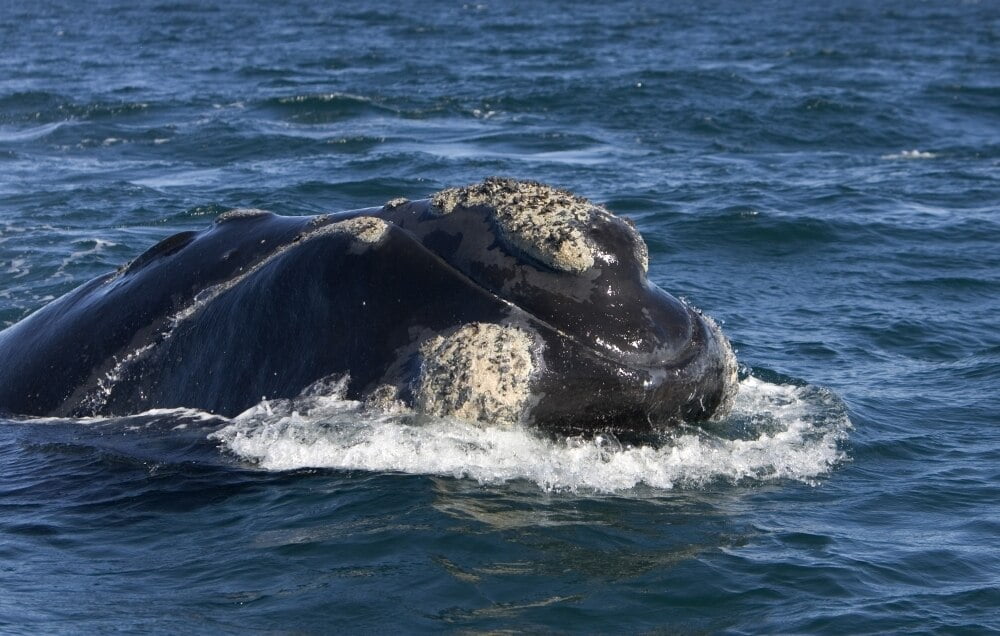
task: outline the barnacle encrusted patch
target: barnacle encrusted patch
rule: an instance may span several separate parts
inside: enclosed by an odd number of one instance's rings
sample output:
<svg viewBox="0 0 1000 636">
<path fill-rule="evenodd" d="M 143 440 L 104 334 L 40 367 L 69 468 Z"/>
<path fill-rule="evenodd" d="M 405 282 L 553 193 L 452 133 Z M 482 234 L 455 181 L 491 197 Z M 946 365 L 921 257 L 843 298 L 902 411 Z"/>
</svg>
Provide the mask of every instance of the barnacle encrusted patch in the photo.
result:
<svg viewBox="0 0 1000 636">
<path fill-rule="evenodd" d="M 311 231 L 305 239 L 330 234 L 349 234 L 365 244 L 374 244 L 379 242 L 389 230 L 389 224 L 380 218 L 367 216 L 360 216 L 320 227 L 317 231 Z"/>
<path fill-rule="evenodd" d="M 502 178 L 489 178 L 481 183 L 459 188 L 450 188 L 437 193 L 431 197 L 432 204 L 443 214 L 451 213 L 456 207 L 488 206 L 492 209 L 504 239 L 517 248 L 549 266 L 562 271 L 581 273 L 592 267 L 595 260 L 595 247 L 588 236 L 588 227 L 598 217 L 613 218 L 609 212 L 585 199 L 540 183 Z"/>
<path fill-rule="evenodd" d="M 217 224 L 237 219 L 252 218 L 270 215 L 271 213 L 265 210 L 252 208 L 238 208 L 224 212 L 216 217 L 215 222 Z"/>
<path fill-rule="evenodd" d="M 439 416 L 451 416 L 490 423 L 512 424 L 518 422 L 524 413 L 530 394 L 530 383 L 535 367 L 532 357 L 533 339 L 526 331 L 516 327 L 485 323 L 469 323 L 447 337 L 436 336 L 420 346 L 421 366 L 414 392 L 414 404 L 417 410 Z"/>
<path fill-rule="evenodd" d="M 409 203 L 409 199 L 402 197 L 398 197 L 390 200 L 383 205 L 384 209 L 392 209 Z"/>
</svg>

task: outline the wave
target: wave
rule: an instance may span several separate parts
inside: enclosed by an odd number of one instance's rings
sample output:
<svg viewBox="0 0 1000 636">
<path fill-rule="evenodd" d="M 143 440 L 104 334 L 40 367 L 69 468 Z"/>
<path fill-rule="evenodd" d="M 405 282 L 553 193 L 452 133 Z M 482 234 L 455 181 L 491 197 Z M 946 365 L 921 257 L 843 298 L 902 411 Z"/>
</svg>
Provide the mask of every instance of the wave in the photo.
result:
<svg viewBox="0 0 1000 636">
<path fill-rule="evenodd" d="M 302 124 L 318 124 L 338 122 L 358 117 L 382 115 L 397 116 L 399 111 L 382 104 L 374 98 L 361 95 L 345 93 L 328 93 L 324 94 L 303 94 L 269 99 L 260 104 L 263 108 L 274 111 L 283 119 Z"/>
<path fill-rule="evenodd" d="M 742 380 L 733 415 L 702 429 L 685 426 L 665 435 L 658 446 L 624 446 L 610 434 L 590 438 L 551 439 L 521 427 L 480 426 L 457 420 L 421 416 L 366 413 L 360 403 L 342 399 L 335 394 L 265 402 L 251 408 L 211 435 L 226 451 L 265 470 L 279 471 L 309 468 L 322 468 L 452 476 L 490 485 L 525 480 L 547 491 L 622 492 L 645 486 L 657 489 L 697 488 L 720 482 L 766 482 L 785 479 L 812 483 L 847 458 L 841 446 L 851 425 L 842 402 L 826 389 L 772 383 L 751 376 Z"/>
<path fill-rule="evenodd" d="M 65 122 L 60 121 L 25 128 L 9 127 L 0 127 L 0 143 L 6 143 L 27 141 L 31 141 L 43 138 L 54 132 L 63 126 Z"/>
<path fill-rule="evenodd" d="M 881 156 L 882 159 L 891 160 L 895 160 L 932 159 L 937 158 L 937 154 L 927 151 L 921 151 L 917 149 L 910 150 L 903 150 L 898 153 L 885 154 Z"/>
<path fill-rule="evenodd" d="M 155 106 L 147 102 L 123 101 L 104 101 L 80 102 L 61 94 L 42 91 L 28 91 L 0 95 L 0 124 L 30 125 L 47 124 L 72 120 L 97 121 L 150 113 Z"/>
</svg>

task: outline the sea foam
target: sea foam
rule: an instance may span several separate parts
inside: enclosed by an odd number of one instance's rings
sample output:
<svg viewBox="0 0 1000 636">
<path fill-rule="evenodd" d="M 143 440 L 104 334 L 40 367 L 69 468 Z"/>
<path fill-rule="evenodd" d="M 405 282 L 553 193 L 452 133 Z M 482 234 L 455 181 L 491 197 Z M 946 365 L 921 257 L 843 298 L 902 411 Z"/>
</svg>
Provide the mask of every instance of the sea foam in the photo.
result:
<svg viewBox="0 0 1000 636">
<path fill-rule="evenodd" d="M 707 427 L 682 427 L 664 435 L 662 443 L 655 446 L 623 446 L 611 435 L 553 440 L 525 428 L 478 425 L 453 419 L 413 415 L 372 414 L 359 403 L 339 398 L 338 394 L 263 402 L 239 415 L 211 436 L 231 453 L 266 470 L 323 468 L 453 476 L 490 484 L 526 479 L 544 490 L 618 492 L 643 486 L 661 489 L 704 486 L 716 482 L 763 482 L 786 479 L 812 483 L 846 458 L 842 446 L 850 426 L 843 403 L 826 389 L 770 383 L 751 376 L 742 380 L 732 415 Z"/>
<path fill-rule="evenodd" d="M 911 150 L 904 150 L 899 153 L 887 154 L 882 156 L 882 159 L 895 160 L 932 159 L 938 156 L 934 153 L 915 149 Z"/>
</svg>

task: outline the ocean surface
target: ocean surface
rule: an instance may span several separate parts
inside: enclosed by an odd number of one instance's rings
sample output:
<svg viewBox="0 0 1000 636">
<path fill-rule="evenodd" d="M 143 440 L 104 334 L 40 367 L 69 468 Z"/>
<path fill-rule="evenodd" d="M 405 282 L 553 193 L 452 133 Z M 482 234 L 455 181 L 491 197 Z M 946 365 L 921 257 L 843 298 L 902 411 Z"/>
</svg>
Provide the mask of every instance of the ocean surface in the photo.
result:
<svg viewBox="0 0 1000 636">
<path fill-rule="evenodd" d="M 416 632 L 981 633 L 1000 630 L 1000 23 L 997 2 L 635 2 L 592 4 L 497 1 L 387 3 L 0 2 L 0 329 L 90 279 L 115 268 L 175 231 L 204 228 L 220 212 L 245 205 L 287 214 L 314 214 L 376 205 L 498 175 L 535 179 L 572 190 L 635 220 L 650 247 L 650 279 L 720 320 L 743 366 L 737 408 L 724 422 L 672 431 L 658 446 L 622 447 L 613 440 L 543 439 L 526 430 L 372 415 L 334 396 L 268 401 L 231 420 L 191 410 L 154 411 L 120 419 L 0 419 L 0 632 Z"/>
</svg>

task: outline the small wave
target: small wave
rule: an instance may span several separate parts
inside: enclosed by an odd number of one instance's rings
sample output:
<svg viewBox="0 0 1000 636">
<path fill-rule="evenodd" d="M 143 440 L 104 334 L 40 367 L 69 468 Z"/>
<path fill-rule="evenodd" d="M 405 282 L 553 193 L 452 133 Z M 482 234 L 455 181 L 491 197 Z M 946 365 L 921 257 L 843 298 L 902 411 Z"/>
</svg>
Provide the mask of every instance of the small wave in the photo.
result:
<svg viewBox="0 0 1000 636">
<path fill-rule="evenodd" d="M 707 429 L 686 426 L 668 435 L 661 446 L 623 446 L 611 435 L 600 435 L 591 441 L 580 438 L 555 440 L 539 436 L 527 429 L 479 426 L 451 419 L 368 413 L 359 403 L 332 397 L 306 397 L 262 403 L 238 416 L 212 436 L 233 454 L 266 470 L 322 468 L 446 475 L 492 484 L 526 479 L 544 490 L 618 492 L 644 485 L 652 488 L 701 487 L 720 480 L 732 483 L 788 479 L 811 483 L 846 458 L 840 446 L 851 426 L 842 403 L 830 392 L 819 388 L 773 384 L 750 376 L 742 381 L 733 415 Z"/>
<path fill-rule="evenodd" d="M 284 119 L 300 124 L 314 124 L 335 123 L 348 119 L 370 115 L 398 115 L 397 111 L 380 103 L 372 97 L 347 93 L 337 93 L 295 95 L 268 99 L 262 105 L 279 113 Z"/>
<path fill-rule="evenodd" d="M 86 262 L 92 259 L 96 255 L 103 253 L 106 249 L 119 246 L 118 244 L 111 241 L 98 238 L 74 239 L 73 244 L 85 248 L 74 251 L 64 258 L 54 275 L 58 275 L 66 271 L 66 268 L 78 262 Z"/>
<path fill-rule="evenodd" d="M 64 126 L 65 122 L 59 121 L 32 127 L 24 128 L 0 128 L 0 143 L 31 141 L 43 138 Z"/>
<path fill-rule="evenodd" d="M 0 96 L 0 124 L 29 125 L 40 131 L 43 136 L 52 132 L 43 126 L 57 123 L 64 123 L 71 120 L 94 121 L 110 119 L 148 113 L 157 105 L 144 102 L 112 101 L 79 102 L 67 96 L 44 92 L 23 92 Z M 38 127 L 39 122 L 43 127 Z"/>
<path fill-rule="evenodd" d="M 937 157 L 938 155 L 934 153 L 914 149 L 910 150 L 904 150 L 898 153 L 884 155 L 880 158 L 887 160 L 902 160 L 925 159 L 932 159 Z"/>
<path fill-rule="evenodd" d="M 843 220 L 824 218 L 802 214 L 793 216 L 769 208 L 756 206 L 750 207 L 743 205 L 711 210 L 701 214 L 681 214 L 671 220 L 672 240 L 700 246 L 709 241 L 713 246 L 725 240 L 726 244 L 743 246 L 748 249 L 774 252 L 786 254 L 807 252 L 811 253 L 823 246 L 834 245 L 843 240 L 847 230 L 854 230 L 853 226 Z"/>
<path fill-rule="evenodd" d="M 22 258 L 14 258 L 7 262 L 0 264 L 0 266 L 4 266 L 7 268 L 0 271 L 11 276 L 12 280 L 24 277 L 31 272 L 31 267 L 26 263 L 26 259 Z"/>
</svg>

